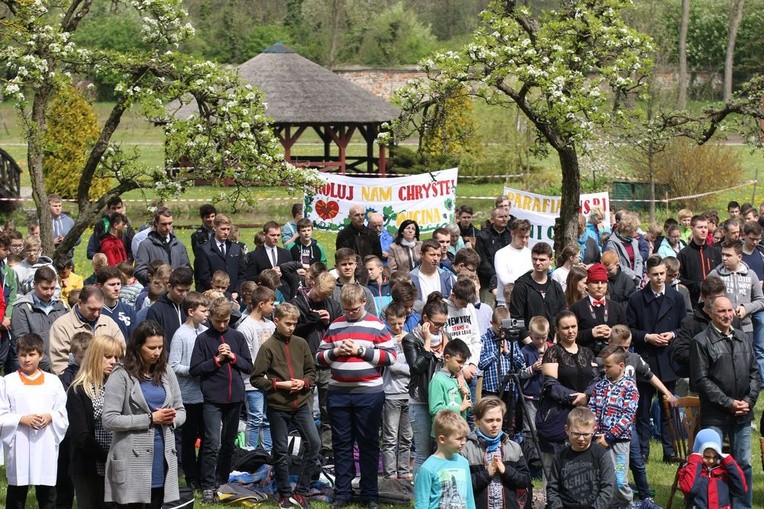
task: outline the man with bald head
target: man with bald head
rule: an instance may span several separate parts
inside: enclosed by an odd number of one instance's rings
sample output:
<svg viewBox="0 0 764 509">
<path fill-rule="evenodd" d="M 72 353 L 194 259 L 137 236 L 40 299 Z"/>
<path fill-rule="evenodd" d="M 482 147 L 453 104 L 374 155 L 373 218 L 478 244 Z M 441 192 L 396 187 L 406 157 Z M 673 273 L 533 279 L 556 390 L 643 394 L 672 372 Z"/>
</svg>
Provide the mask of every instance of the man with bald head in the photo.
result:
<svg viewBox="0 0 764 509">
<path fill-rule="evenodd" d="M 751 345 L 743 332 L 732 327 L 735 311 L 729 297 L 717 297 L 711 304 L 711 323 L 705 331 L 695 336 L 690 348 L 690 381 L 700 397 L 700 428 L 714 428 L 722 438 L 729 437 L 731 453 L 742 469 L 749 489 L 747 493 L 733 499 L 732 508 L 752 508 L 751 464 L 753 412 L 760 388 L 761 381 L 758 367 Z"/>
<path fill-rule="evenodd" d="M 376 232 L 379 237 L 383 264 L 386 266 L 388 262 L 388 253 L 390 246 L 394 240 L 392 236 L 384 226 L 384 218 L 382 214 L 377 212 L 369 214 L 368 224 L 371 229 Z"/>
<path fill-rule="evenodd" d="M 359 205 L 350 206 L 349 215 L 350 224 L 339 232 L 336 241 L 336 249 L 345 248 L 353 249 L 362 259 L 369 255 L 374 255 L 381 259 L 383 258 L 380 240 L 378 233 L 365 225 L 365 211 L 363 207 Z"/>
</svg>

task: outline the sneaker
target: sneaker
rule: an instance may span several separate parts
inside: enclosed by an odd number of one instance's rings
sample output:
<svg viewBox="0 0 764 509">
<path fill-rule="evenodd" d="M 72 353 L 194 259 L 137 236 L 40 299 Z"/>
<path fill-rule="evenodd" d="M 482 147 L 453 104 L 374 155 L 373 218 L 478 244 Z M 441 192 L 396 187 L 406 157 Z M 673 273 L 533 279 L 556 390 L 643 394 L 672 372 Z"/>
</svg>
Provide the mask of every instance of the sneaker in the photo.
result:
<svg viewBox="0 0 764 509">
<path fill-rule="evenodd" d="M 217 495 L 215 490 L 211 489 L 206 489 L 202 491 L 202 504 L 208 505 L 217 503 L 218 501 Z"/>
<path fill-rule="evenodd" d="M 656 503 L 655 503 L 653 499 L 651 498 L 646 498 L 638 505 L 638 509 L 661 509 L 663 508 Z"/>
<path fill-rule="evenodd" d="M 351 506 L 353 504 L 352 500 L 348 499 L 336 499 L 332 502 L 331 507 L 333 509 L 342 508 Z"/>
<path fill-rule="evenodd" d="M 311 505 L 308 499 L 306 499 L 304 495 L 295 493 L 290 496 L 289 499 L 294 508 L 301 509 L 311 509 Z"/>
<path fill-rule="evenodd" d="M 293 509 L 294 505 L 291 500 L 289 496 L 280 496 L 279 501 L 279 506 L 278 504 L 279 509 Z"/>
</svg>

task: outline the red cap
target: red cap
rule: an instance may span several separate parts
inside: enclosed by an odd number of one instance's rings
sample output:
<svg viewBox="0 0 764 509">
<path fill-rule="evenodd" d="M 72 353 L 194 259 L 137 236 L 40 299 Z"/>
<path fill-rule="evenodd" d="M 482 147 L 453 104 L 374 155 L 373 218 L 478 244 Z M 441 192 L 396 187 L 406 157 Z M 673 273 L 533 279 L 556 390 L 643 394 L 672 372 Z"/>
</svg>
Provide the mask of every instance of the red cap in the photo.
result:
<svg viewBox="0 0 764 509">
<path fill-rule="evenodd" d="M 608 282 L 608 276 L 606 267 L 600 263 L 595 263 L 588 268 L 587 273 L 587 283 L 600 282 Z"/>
</svg>

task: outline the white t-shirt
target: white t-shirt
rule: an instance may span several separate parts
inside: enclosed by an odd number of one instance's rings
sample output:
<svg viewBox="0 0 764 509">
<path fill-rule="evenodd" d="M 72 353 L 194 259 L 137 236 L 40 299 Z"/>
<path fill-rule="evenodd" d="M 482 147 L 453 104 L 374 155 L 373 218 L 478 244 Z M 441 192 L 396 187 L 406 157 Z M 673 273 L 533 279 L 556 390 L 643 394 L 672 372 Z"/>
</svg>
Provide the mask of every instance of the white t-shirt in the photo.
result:
<svg viewBox="0 0 764 509">
<path fill-rule="evenodd" d="M 501 305 L 505 305 L 504 292 L 505 285 L 514 283 L 517 278 L 533 269 L 531 251 L 527 246 L 520 249 L 515 248 L 510 244 L 497 251 L 494 260 L 494 266 L 497 277 L 497 303 Z"/>
<path fill-rule="evenodd" d="M 430 294 L 435 291 L 443 293 L 443 290 L 441 289 L 440 278 L 437 269 L 431 276 L 427 276 L 420 271 L 418 276 L 419 278 L 422 296 L 422 300 L 426 302 L 427 299 Z"/>
</svg>

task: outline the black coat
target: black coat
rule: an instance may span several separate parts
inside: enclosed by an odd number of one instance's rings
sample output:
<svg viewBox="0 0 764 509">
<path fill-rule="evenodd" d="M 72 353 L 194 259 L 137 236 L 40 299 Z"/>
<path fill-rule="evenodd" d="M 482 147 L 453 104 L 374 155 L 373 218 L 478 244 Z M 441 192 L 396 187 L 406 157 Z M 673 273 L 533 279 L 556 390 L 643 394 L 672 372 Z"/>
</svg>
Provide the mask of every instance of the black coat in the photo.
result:
<svg viewBox="0 0 764 509">
<path fill-rule="evenodd" d="M 480 282 L 481 288 L 488 289 L 496 288 L 496 277 L 494 265 L 494 259 L 496 252 L 510 243 L 511 239 L 511 234 L 509 228 L 505 228 L 501 234 L 492 227 L 482 229 L 477 235 L 475 249 L 480 257 L 480 264 L 477 269 Z"/>
<path fill-rule="evenodd" d="M 601 310 L 590 307 L 590 299 L 588 296 L 572 304 L 570 310 L 576 315 L 578 322 L 578 332 L 577 343 L 581 346 L 589 348 L 598 356 L 600 350 L 606 346 L 608 342 L 607 338 L 603 339 L 595 339 L 592 333 L 592 329 L 598 325 L 605 324 L 611 327 L 618 324 L 626 324 L 626 320 L 625 313 L 621 305 L 606 298 L 606 306 Z M 607 314 L 607 320 L 605 320 L 605 314 Z"/>
<path fill-rule="evenodd" d="M 671 365 L 668 352 L 668 346 L 657 346 L 645 341 L 646 334 L 672 332 L 678 337 L 681 324 L 686 315 L 684 299 L 679 292 L 670 287 L 666 286 L 664 295 L 661 300 L 658 308 L 652 288 L 648 285 L 632 295 L 629 299 L 626 312 L 626 319 L 632 333 L 635 351 L 640 354 L 660 380 L 664 382 L 672 382 L 678 378 Z"/>
<path fill-rule="evenodd" d="M 353 249 L 362 259 L 369 255 L 375 255 L 382 260 L 382 252 L 379 235 L 373 230 L 367 226 L 363 226 L 360 230 L 350 224 L 338 233 L 336 240 L 336 249 L 345 248 Z"/>
<path fill-rule="evenodd" d="M 315 355 L 322 339 L 330 324 L 342 315 L 342 311 L 339 302 L 330 297 L 320 302 L 311 301 L 303 292 L 298 292 L 291 302 L 299 309 L 300 315 L 294 333 L 294 335 L 304 338 L 307 342 L 313 354 Z M 327 310 L 330 316 L 329 324 L 323 322 L 317 312 L 319 310 Z"/>
<path fill-rule="evenodd" d="M 68 391 L 66 404 L 69 422 L 67 437 L 70 441 L 70 452 L 69 473 L 74 475 L 91 476 L 97 475 L 96 460 L 106 462 L 108 451 L 99 444 L 95 437 L 95 420 L 92 400 L 85 394 L 84 389 L 80 386 Z"/>
<path fill-rule="evenodd" d="M 197 248 L 194 264 L 195 279 L 197 291 L 202 292 L 210 289 L 213 275 L 217 271 L 223 271 L 227 273 L 230 279 L 230 283 L 227 289 L 228 292 L 238 292 L 239 288 L 245 277 L 246 260 L 238 243 L 233 243 L 229 240 L 225 241 L 226 251 L 225 256 L 220 250 L 217 240 L 213 237 L 209 242 Z"/>
<path fill-rule="evenodd" d="M 246 280 L 252 281 L 256 281 L 260 273 L 264 270 L 273 268 L 268 254 L 264 246 L 260 246 L 246 255 Z M 276 247 L 277 251 L 277 266 L 292 261 L 291 253 L 285 249 L 280 247 Z"/>
<path fill-rule="evenodd" d="M 624 311 L 625 311 L 628 300 L 634 293 L 636 290 L 636 286 L 633 280 L 629 278 L 619 267 L 618 272 L 615 276 L 608 276 L 608 297 L 613 301 L 622 305 Z"/>
<path fill-rule="evenodd" d="M 716 245 L 698 245 L 691 239 L 687 246 L 680 251 L 677 257 L 680 263 L 680 282 L 686 286 L 690 293 L 691 301 L 695 307 L 699 301 L 700 291 L 700 284 L 712 270 L 721 264 L 721 251 Z"/>
<path fill-rule="evenodd" d="M 546 317 L 550 324 L 549 337 L 554 337 L 555 329 L 554 324 L 556 315 L 566 307 L 565 295 L 559 283 L 548 277 L 549 285 L 544 297 L 536 289 L 531 275 L 533 271 L 530 271 L 516 279 L 509 305 L 510 314 L 512 318 L 524 320 L 525 324 L 522 334 L 527 335 L 528 326 L 531 318 L 538 315 Z"/>
</svg>

